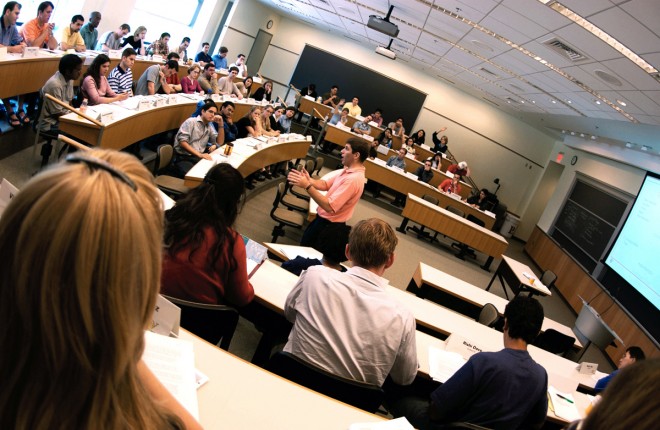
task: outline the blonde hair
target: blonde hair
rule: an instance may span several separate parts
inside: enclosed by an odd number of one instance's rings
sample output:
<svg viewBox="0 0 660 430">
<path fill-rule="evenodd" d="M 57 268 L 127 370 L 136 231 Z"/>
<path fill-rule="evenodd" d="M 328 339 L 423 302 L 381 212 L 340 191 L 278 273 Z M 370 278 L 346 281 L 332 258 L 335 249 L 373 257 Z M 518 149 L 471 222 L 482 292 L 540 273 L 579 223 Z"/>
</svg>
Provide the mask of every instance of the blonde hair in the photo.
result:
<svg viewBox="0 0 660 430">
<path fill-rule="evenodd" d="M 360 221 L 352 228 L 349 237 L 349 249 L 351 261 L 356 265 L 365 268 L 377 268 L 383 266 L 393 254 L 398 242 L 398 238 L 389 224 L 382 220 L 377 218 L 372 218 Z"/>
<path fill-rule="evenodd" d="M 61 429 L 80 428 L 135 429 L 184 426 L 179 420 L 154 403 L 138 376 L 137 365 L 144 347 L 143 333 L 153 313 L 160 281 L 163 210 L 160 197 L 147 170 L 131 155 L 109 150 L 92 150 L 75 156 L 94 162 L 62 163 L 34 177 L 12 201 L 0 221 L 0 323 L 6 328 L 0 332 L 0 387 L 0 427 L 16 429 Z M 104 160 L 107 167 L 98 167 Z"/>
<path fill-rule="evenodd" d="M 195 69 L 198 70 L 201 74 L 201 68 L 199 64 L 194 64 L 189 67 L 188 72 L 189 76 Z"/>
<path fill-rule="evenodd" d="M 139 38 L 140 33 L 143 31 L 147 32 L 147 28 L 144 26 L 138 26 L 133 35 L 135 39 L 136 38 Z"/>
</svg>

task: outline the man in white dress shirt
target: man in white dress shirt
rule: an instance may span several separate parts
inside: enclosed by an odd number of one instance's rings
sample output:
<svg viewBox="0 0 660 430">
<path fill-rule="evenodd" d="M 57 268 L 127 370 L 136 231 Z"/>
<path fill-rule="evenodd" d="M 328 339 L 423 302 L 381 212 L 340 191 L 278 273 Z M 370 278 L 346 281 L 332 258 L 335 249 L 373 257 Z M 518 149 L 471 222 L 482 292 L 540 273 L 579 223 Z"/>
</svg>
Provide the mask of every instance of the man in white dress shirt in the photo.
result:
<svg viewBox="0 0 660 430">
<path fill-rule="evenodd" d="M 402 385 L 412 384 L 418 369 L 415 333 L 415 319 L 411 312 L 389 296 L 385 289 L 389 282 L 380 276 L 393 264 L 397 237 L 388 223 L 376 218 L 359 221 L 352 229 L 346 249 L 346 255 L 354 264 L 346 273 L 320 266 L 313 266 L 302 273 L 298 282 L 287 298 L 285 305 L 285 317 L 294 324 L 284 350 L 305 361 L 338 376 L 381 386 L 389 374 L 395 383 Z"/>
</svg>

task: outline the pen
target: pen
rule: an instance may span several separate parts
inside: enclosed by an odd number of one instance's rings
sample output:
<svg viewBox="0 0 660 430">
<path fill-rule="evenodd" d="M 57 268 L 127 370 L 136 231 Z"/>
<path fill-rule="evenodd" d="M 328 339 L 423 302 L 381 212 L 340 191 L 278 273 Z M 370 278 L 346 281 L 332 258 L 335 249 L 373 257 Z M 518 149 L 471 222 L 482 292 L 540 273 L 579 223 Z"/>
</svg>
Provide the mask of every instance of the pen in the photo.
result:
<svg viewBox="0 0 660 430">
<path fill-rule="evenodd" d="M 560 398 L 567 401 L 568 402 L 572 404 L 575 402 L 570 399 L 562 395 L 557 393 L 556 395 Z"/>
</svg>

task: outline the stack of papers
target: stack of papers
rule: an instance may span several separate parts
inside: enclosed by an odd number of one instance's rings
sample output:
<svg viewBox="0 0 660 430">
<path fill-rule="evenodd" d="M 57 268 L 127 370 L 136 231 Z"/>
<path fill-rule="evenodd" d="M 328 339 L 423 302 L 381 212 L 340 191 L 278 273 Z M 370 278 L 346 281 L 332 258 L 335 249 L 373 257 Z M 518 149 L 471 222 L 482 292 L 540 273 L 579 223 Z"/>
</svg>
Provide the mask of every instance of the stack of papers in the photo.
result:
<svg viewBox="0 0 660 430">
<path fill-rule="evenodd" d="M 581 418 L 580 414 L 575 404 L 575 400 L 572 394 L 560 392 L 552 386 L 548 386 L 549 401 L 556 416 L 564 419 L 570 422 L 577 420 Z"/>
<path fill-rule="evenodd" d="M 444 383 L 460 369 L 467 361 L 460 353 L 447 351 L 437 347 L 429 346 L 429 374 L 433 380 Z"/>
</svg>

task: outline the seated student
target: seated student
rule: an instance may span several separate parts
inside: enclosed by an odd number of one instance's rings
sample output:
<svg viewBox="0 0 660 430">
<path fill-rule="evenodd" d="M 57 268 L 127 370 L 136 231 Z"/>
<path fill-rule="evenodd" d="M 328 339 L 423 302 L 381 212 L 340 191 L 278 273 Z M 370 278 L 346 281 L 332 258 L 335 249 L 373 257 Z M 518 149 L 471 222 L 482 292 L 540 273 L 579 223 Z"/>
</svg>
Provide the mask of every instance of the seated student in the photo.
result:
<svg viewBox="0 0 660 430">
<path fill-rule="evenodd" d="M 245 55 L 243 54 L 238 54 L 236 62 L 229 65 L 229 69 L 233 68 L 231 67 L 236 67 L 238 70 L 238 76 L 241 78 L 245 78 L 249 76 L 247 71 L 247 67 L 245 63 L 246 59 Z"/>
<path fill-rule="evenodd" d="M 260 101 L 264 100 L 271 101 L 273 86 L 273 82 L 269 80 L 265 82 L 263 86 L 257 89 L 254 94 L 253 97 L 256 101 Z"/>
<path fill-rule="evenodd" d="M 300 91 L 301 96 L 306 96 L 311 97 L 315 100 L 317 99 L 318 95 L 316 91 L 316 85 L 312 83 L 302 88 Z"/>
<path fill-rule="evenodd" d="M 641 361 L 645 359 L 645 355 L 643 351 L 640 347 L 636 346 L 632 346 L 627 348 L 624 355 L 620 358 L 619 362 L 618 369 L 614 371 L 610 374 L 598 380 L 594 388 L 595 393 L 599 393 L 605 389 L 612 379 L 620 370 L 637 362 Z"/>
<path fill-rule="evenodd" d="M 100 12 L 96 11 L 92 11 L 89 16 L 88 23 L 84 25 L 80 30 L 80 34 L 84 41 L 86 49 L 90 50 L 94 50 L 97 44 L 98 38 L 98 32 L 97 28 L 100 23 L 102 17 Z"/>
<path fill-rule="evenodd" d="M 407 151 L 409 153 L 413 155 L 415 154 L 414 141 L 413 137 L 409 136 L 408 136 L 403 143 L 402 147 L 404 147 Z"/>
<path fill-rule="evenodd" d="M 208 53 L 210 49 L 210 45 L 207 41 L 202 44 L 202 51 L 196 54 L 195 59 L 194 61 L 200 65 L 202 68 L 205 64 L 209 63 L 214 62 L 212 58 Z"/>
<path fill-rule="evenodd" d="M 224 126 L 225 137 L 224 142 L 227 143 L 235 141 L 237 138 L 238 130 L 236 125 L 233 121 L 233 115 L 235 107 L 234 103 L 230 101 L 225 101 L 221 106 L 220 112 L 223 120 Z"/>
<path fill-rule="evenodd" d="M 376 217 L 359 221 L 351 230 L 345 251 L 353 266 L 345 273 L 322 266 L 312 266 L 302 273 L 298 281 L 286 299 L 284 313 L 293 326 L 284 350 L 302 360 L 340 377 L 382 386 L 388 374 L 396 384 L 408 385 L 414 380 L 418 368 L 415 333 L 415 319 L 412 313 L 397 302 L 385 291 L 388 281 L 381 276 L 394 263 L 394 253 L 398 239 L 390 225 Z"/>
<path fill-rule="evenodd" d="M 191 41 L 189 37 L 184 37 L 181 42 L 180 44 L 175 51 L 183 61 L 184 63 L 188 63 L 189 58 L 188 57 L 187 53 L 187 49 L 189 46 Z"/>
<path fill-rule="evenodd" d="M 451 178 L 448 178 L 444 180 L 439 184 L 438 188 L 444 192 L 450 194 L 460 194 L 461 190 L 460 179 L 461 179 L 459 175 L 455 175 Z"/>
<path fill-rule="evenodd" d="M 357 121 L 353 124 L 352 131 L 355 133 L 362 135 L 369 135 L 371 131 L 371 127 L 369 124 L 370 120 L 371 122 L 371 117 L 372 116 L 368 115 L 361 121 Z M 350 114 L 350 110 L 349 108 L 349 112 Z M 346 107 L 343 108 L 346 109 Z"/>
<path fill-rule="evenodd" d="M 174 147 L 175 157 L 174 163 L 182 178 L 200 159 L 211 160 L 210 152 L 212 152 L 224 143 L 224 130 L 222 117 L 218 113 L 217 105 L 211 100 L 207 100 L 201 109 L 201 113 L 199 116 L 186 119 L 180 127 L 175 137 Z M 210 124 L 214 122 L 219 126 L 217 129 Z"/>
<path fill-rule="evenodd" d="M 239 100 L 243 98 L 243 95 L 236 84 L 233 81 L 239 72 L 238 68 L 234 66 L 230 66 L 229 72 L 228 76 L 219 79 L 217 84 L 218 88 L 219 94 L 226 95 L 231 95 L 236 96 Z"/>
<path fill-rule="evenodd" d="M 403 118 L 399 116 L 395 122 L 391 122 L 388 124 L 388 128 L 392 129 L 392 132 L 394 136 L 398 136 L 403 138 L 405 134 L 405 129 L 403 126 Z"/>
<path fill-rule="evenodd" d="M 57 49 L 58 43 L 53 34 L 55 23 L 49 23 L 54 7 L 53 3 L 49 1 L 45 1 L 39 4 L 37 17 L 26 22 L 20 29 L 20 35 L 28 47 L 35 47 L 52 50 Z"/>
<path fill-rule="evenodd" d="M 119 49 L 124 36 L 126 36 L 130 31 L 130 26 L 124 22 L 118 29 L 114 31 L 110 31 L 103 34 L 99 40 L 97 45 L 96 50 L 99 51 L 107 52 L 111 50 L 117 50 Z"/>
<path fill-rule="evenodd" d="M 219 94 L 219 90 L 218 83 L 216 76 L 216 69 L 214 64 L 208 62 L 203 69 L 203 73 L 199 76 L 198 80 L 201 87 L 205 93 L 210 94 Z"/>
<path fill-rule="evenodd" d="M 339 95 L 338 94 L 338 87 L 337 85 L 333 85 L 330 90 L 329 92 L 323 94 L 321 104 L 326 105 L 334 107 L 336 106 L 340 99 Z"/>
<path fill-rule="evenodd" d="M 400 148 L 396 155 L 391 156 L 386 163 L 387 166 L 392 167 L 396 167 L 400 169 L 405 170 L 406 166 L 405 157 L 408 151 L 404 148 Z"/>
<path fill-rule="evenodd" d="M 170 89 L 170 93 L 181 92 L 182 88 L 181 83 L 179 79 L 178 73 L 174 73 L 166 76 L 166 82 Z M 167 60 L 173 60 L 178 62 L 180 59 L 179 53 L 172 51 L 167 56 Z M 159 92 L 164 93 L 164 89 L 162 86 Z"/>
<path fill-rule="evenodd" d="M 270 118 L 273 114 L 276 109 L 272 106 L 268 105 L 263 108 L 261 117 L 261 121 L 262 135 L 264 136 L 275 137 L 281 135 L 280 131 L 272 128 L 271 125 Z"/>
<path fill-rule="evenodd" d="M 228 53 L 228 48 L 224 46 L 221 46 L 217 54 L 216 54 L 212 56 L 213 62 L 216 68 L 219 69 L 223 69 L 227 70 L 228 66 L 226 57 Z"/>
<path fill-rule="evenodd" d="M 178 72 L 179 66 L 177 61 L 173 60 L 168 60 L 165 64 L 161 65 L 156 64 L 147 68 L 139 79 L 136 88 L 136 95 L 154 95 L 162 87 L 164 92 L 168 94 L 172 91 L 166 81 L 167 77 Z"/>
<path fill-rule="evenodd" d="M 425 143 L 425 130 L 421 129 L 411 134 L 413 135 L 409 136 L 412 138 L 414 143 L 418 145 L 421 145 Z"/>
<path fill-rule="evenodd" d="M 349 114 L 352 116 L 360 116 L 361 114 L 361 108 L 358 104 L 359 100 L 358 97 L 353 97 L 352 102 L 349 102 L 344 104 L 344 108 L 350 109 L 349 110 Z M 369 121 L 365 121 L 365 123 L 371 122 L 371 118 Z"/>
<path fill-rule="evenodd" d="M 346 126 L 347 126 L 349 111 L 347 108 L 343 108 L 343 103 L 341 103 L 336 106 L 335 110 L 337 110 L 339 114 L 333 114 L 328 123 L 334 125 L 340 124 Z"/>
<path fill-rule="evenodd" d="M 462 161 L 457 164 L 452 164 L 447 168 L 447 172 L 452 173 L 456 175 L 463 176 L 470 176 L 470 170 L 467 163 L 468 162 Z"/>
<path fill-rule="evenodd" d="M 376 139 L 375 139 L 378 143 L 379 145 L 383 145 L 391 149 L 392 147 L 392 131 L 390 128 L 386 128 L 383 132 L 382 131 Z"/>
<path fill-rule="evenodd" d="M 382 115 L 382 110 L 379 108 L 378 107 L 372 115 L 372 122 L 376 123 L 378 127 L 382 127 L 383 118 Z"/>
<path fill-rule="evenodd" d="M 279 105 L 274 107 L 274 111 L 270 117 L 269 116 L 271 130 L 276 131 L 283 133 L 284 131 L 281 126 L 280 123 L 281 118 L 283 118 L 285 109 L 283 105 Z"/>
<path fill-rule="evenodd" d="M 198 80 L 201 70 L 200 65 L 194 64 L 188 68 L 188 76 L 184 77 L 181 82 L 182 93 L 187 94 L 199 93 L 203 95 L 204 91 L 200 85 Z"/>
<path fill-rule="evenodd" d="M 59 129 L 59 117 L 70 112 L 70 111 L 45 97 L 44 94 L 49 94 L 58 99 L 66 104 L 70 104 L 74 96 L 74 83 L 77 82 L 81 75 L 83 62 L 81 58 L 74 54 L 66 54 L 59 61 L 58 71 L 47 81 L 41 91 L 43 100 L 43 104 L 39 121 L 39 129 L 43 131 L 48 131 L 57 132 Z"/>
<path fill-rule="evenodd" d="M 135 50 L 137 54 L 144 56 L 147 53 L 144 40 L 145 41 L 147 30 L 146 26 L 138 26 L 133 35 L 126 37 L 120 45 L 120 47 L 130 46 Z"/>
<path fill-rule="evenodd" d="M 221 163 L 211 168 L 200 185 L 192 189 L 171 209 L 165 213 L 165 248 L 161 281 L 161 290 L 163 294 L 169 295 L 185 300 L 213 304 L 227 303 L 240 307 L 252 302 L 254 291 L 248 280 L 246 261 L 246 250 L 242 236 L 232 228 L 240 210 L 245 193 L 243 176 L 228 163 Z"/>
<path fill-rule="evenodd" d="M 432 168 L 440 170 L 442 167 L 442 161 L 443 157 L 442 156 L 442 152 L 435 152 L 432 158 Z"/>
<path fill-rule="evenodd" d="M 110 69 L 110 60 L 108 56 L 104 54 L 99 54 L 92 62 L 84 76 L 81 88 L 83 97 L 88 100 L 90 106 L 110 103 L 127 99 L 129 95 L 128 93 L 116 94 L 110 87 L 106 76 Z"/>
<path fill-rule="evenodd" d="M 246 78 L 241 82 L 237 82 L 235 83 L 243 97 L 244 98 L 248 98 L 252 95 L 251 94 L 253 83 L 253 78 L 249 76 Z"/>
<path fill-rule="evenodd" d="M 432 151 L 436 153 L 440 152 L 445 154 L 448 148 L 447 143 L 448 145 L 448 140 L 447 136 L 443 135 L 439 140 L 437 137 L 438 133 L 446 130 L 448 127 L 444 127 L 439 130 L 432 133 L 432 140 L 434 144 Z"/>
<path fill-rule="evenodd" d="M 441 425 L 456 422 L 466 422 L 496 430 L 523 429 L 539 429 L 544 424 L 547 410 L 547 375 L 545 369 L 533 360 L 527 350 L 528 344 L 532 343 L 540 331 L 544 317 L 543 308 L 535 298 L 516 296 L 506 306 L 504 316 L 503 350 L 496 352 L 480 352 L 475 354 L 450 378 L 430 395 L 430 400 L 409 397 L 390 402 L 390 412 L 395 416 L 404 415 L 415 428 L 422 430 L 441 428 Z"/>
<path fill-rule="evenodd" d="M 655 430 L 660 420 L 660 402 L 657 397 L 660 390 L 660 359 L 648 359 L 622 369 L 603 393 L 601 399 L 581 422 L 576 421 L 564 429 L 569 430 L 599 430 L 603 429 L 612 430 Z"/>
<path fill-rule="evenodd" d="M 351 227 L 345 224 L 330 224 L 320 233 L 313 248 L 322 253 L 322 259 L 307 258 L 302 256 L 298 256 L 294 259 L 283 262 L 281 267 L 294 274 L 300 276 L 301 272 L 313 266 L 322 265 L 345 273 L 347 270 L 341 263 L 346 262 L 345 248 L 348 243 L 348 239 Z"/>
<path fill-rule="evenodd" d="M 169 33 L 165 32 L 161 34 L 159 39 L 151 43 L 149 47 L 149 54 L 154 55 L 160 55 L 166 57 L 170 52 L 169 48 L 168 43 L 171 37 Z"/>
<path fill-rule="evenodd" d="M 129 47 L 122 52 L 121 62 L 110 72 L 108 79 L 109 85 L 113 92 L 120 94 L 126 93 L 132 95 L 133 76 L 132 71 L 137 53 L 133 48 Z"/>
<path fill-rule="evenodd" d="M 471 205 L 478 208 L 483 211 L 483 210 L 487 209 L 489 202 L 489 198 L 490 192 L 485 188 L 480 190 L 479 194 L 473 195 L 466 199 L 466 202 Z"/>
<path fill-rule="evenodd" d="M 262 115 L 262 107 L 256 105 L 251 107 L 250 111 L 243 117 L 236 122 L 237 130 L 237 139 L 248 137 L 260 137 L 263 133 L 261 117 Z"/>
<path fill-rule="evenodd" d="M 287 134 L 291 133 L 291 126 L 293 118 L 296 112 L 296 108 L 292 106 L 288 106 L 285 110 L 285 114 L 279 119 L 279 124 L 282 130 L 282 132 Z"/>
<path fill-rule="evenodd" d="M 61 50 L 65 51 L 69 49 L 73 49 L 77 52 L 82 52 L 86 51 L 85 42 L 80 34 L 80 30 L 84 23 L 84 17 L 81 15 L 74 15 L 71 20 L 71 23 L 62 30 L 62 39 L 59 46 Z"/>
<path fill-rule="evenodd" d="M 162 202 L 149 171 L 131 155 L 114 151 L 95 149 L 69 155 L 65 161 L 33 177 L 11 201 L 0 220 L 0 323 L 6 328 L 0 335 L 0 379 L 4 392 L 0 397 L 0 421 L 3 429 L 202 429 L 200 425 L 158 380 L 141 359 L 144 347 L 144 331 L 150 326 L 157 298 L 161 266 Z"/>
<path fill-rule="evenodd" d="M 415 173 L 417 176 L 419 181 L 426 183 L 429 183 L 432 178 L 433 178 L 434 174 L 432 170 L 432 162 L 430 158 L 424 161 L 424 165 L 418 167 Z"/>
</svg>

